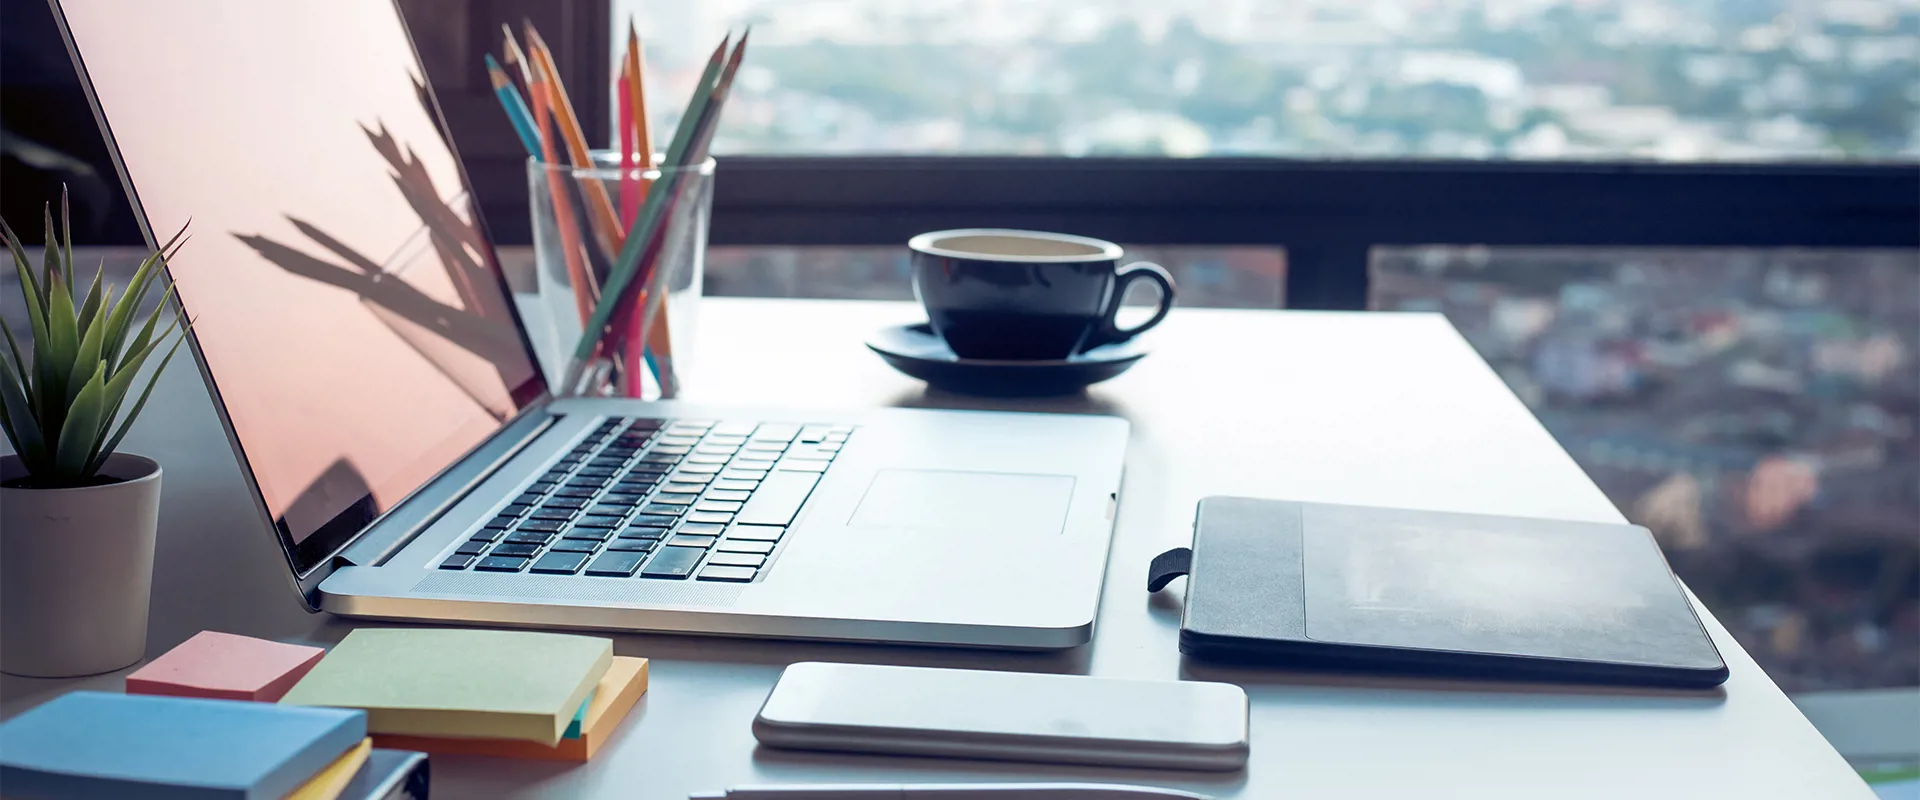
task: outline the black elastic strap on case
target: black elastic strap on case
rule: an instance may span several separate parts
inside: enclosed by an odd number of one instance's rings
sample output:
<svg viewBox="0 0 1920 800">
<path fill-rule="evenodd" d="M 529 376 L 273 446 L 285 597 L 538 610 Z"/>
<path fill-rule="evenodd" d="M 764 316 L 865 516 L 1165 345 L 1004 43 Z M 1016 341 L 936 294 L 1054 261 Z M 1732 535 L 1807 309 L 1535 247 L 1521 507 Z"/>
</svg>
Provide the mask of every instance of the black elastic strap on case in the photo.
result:
<svg viewBox="0 0 1920 800">
<path fill-rule="evenodd" d="M 1156 592 L 1165 588 L 1173 579 L 1190 574 L 1193 552 L 1190 547 L 1178 547 L 1158 555 L 1151 561 L 1147 585 L 1150 592 Z"/>
</svg>

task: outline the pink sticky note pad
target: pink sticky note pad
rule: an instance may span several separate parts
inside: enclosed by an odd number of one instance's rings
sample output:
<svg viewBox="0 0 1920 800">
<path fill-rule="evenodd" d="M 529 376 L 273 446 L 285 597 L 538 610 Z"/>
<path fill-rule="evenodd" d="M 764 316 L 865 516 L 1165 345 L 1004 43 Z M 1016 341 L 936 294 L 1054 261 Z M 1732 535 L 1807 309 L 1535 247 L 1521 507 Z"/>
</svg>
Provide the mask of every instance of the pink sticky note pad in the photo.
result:
<svg viewBox="0 0 1920 800">
<path fill-rule="evenodd" d="M 127 694 L 161 695 L 266 702 L 276 702 L 326 655 L 323 648 L 292 645 L 213 631 L 203 631 L 126 677 Z"/>
</svg>

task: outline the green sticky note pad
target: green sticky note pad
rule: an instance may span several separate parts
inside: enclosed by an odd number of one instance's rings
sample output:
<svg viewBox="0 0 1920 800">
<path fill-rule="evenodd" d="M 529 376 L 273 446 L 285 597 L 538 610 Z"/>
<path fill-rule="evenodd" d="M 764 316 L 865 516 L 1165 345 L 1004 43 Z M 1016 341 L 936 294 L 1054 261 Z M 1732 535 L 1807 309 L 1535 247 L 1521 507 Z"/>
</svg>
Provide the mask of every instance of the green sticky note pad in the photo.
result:
<svg viewBox="0 0 1920 800">
<path fill-rule="evenodd" d="M 611 641 L 605 638 L 540 632 L 434 629 L 357 629 L 348 635 L 281 699 L 283 704 L 365 709 L 369 732 L 420 736 L 517 739 L 555 745 L 580 715 L 597 683 L 612 663 Z"/>
</svg>

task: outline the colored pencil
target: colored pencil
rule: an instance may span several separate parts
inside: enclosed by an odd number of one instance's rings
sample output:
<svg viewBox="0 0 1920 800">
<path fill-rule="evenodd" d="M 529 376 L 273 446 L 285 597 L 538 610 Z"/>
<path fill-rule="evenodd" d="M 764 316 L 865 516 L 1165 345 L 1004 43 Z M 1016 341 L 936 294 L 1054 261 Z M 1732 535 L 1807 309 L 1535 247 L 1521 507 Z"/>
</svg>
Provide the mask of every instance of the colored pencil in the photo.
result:
<svg viewBox="0 0 1920 800">
<path fill-rule="evenodd" d="M 530 109 L 505 72 L 489 53 L 485 55 L 486 68 L 495 91 L 513 127 L 531 156 L 537 161 L 542 158 L 540 138 L 535 128 Z"/>
<path fill-rule="evenodd" d="M 534 73 L 548 84 L 552 93 L 551 111 L 555 116 L 569 156 L 576 167 L 591 169 L 595 167 L 587 141 L 559 74 L 551 52 L 529 22 L 525 29 Z M 591 180 L 585 188 L 589 203 L 587 213 L 601 244 L 608 253 L 619 252 L 625 233 L 605 186 L 597 180 Z"/>
<path fill-rule="evenodd" d="M 624 225 L 630 225 L 638 210 L 639 197 L 637 179 L 633 176 L 637 166 L 635 158 L 635 145 L 630 87 L 631 83 L 624 62 L 616 81 L 617 130 L 621 157 L 619 172 L 620 194 L 620 217 Z"/>
<path fill-rule="evenodd" d="M 668 226 L 660 226 L 646 246 L 652 257 L 641 260 L 640 286 L 645 287 L 631 298 L 623 297 L 614 298 L 623 308 L 616 312 L 615 319 L 628 315 L 627 324 L 615 324 L 615 331 L 648 331 L 651 335 L 663 320 L 668 278 L 667 265 L 674 261 L 675 252 L 666 251 L 666 243 L 672 237 Z M 714 83 L 707 102 L 696 117 L 686 167 L 691 170 L 706 161 L 721 111 L 746 50 L 747 34 L 743 34 Z M 671 360 L 656 350 L 656 376 L 660 378 L 663 397 L 676 390 Z M 686 201 L 687 193 L 681 187 L 695 187 L 697 183 L 689 181 L 676 181 L 668 202 L 674 206 Z"/>
<path fill-rule="evenodd" d="M 570 204 L 566 182 L 574 178 L 565 169 L 565 162 L 560 160 L 552 136 L 542 136 L 543 168 L 546 173 L 558 231 L 577 310 L 585 324 L 595 309 L 594 284 L 588 268 L 581 263 L 582 253 L 581 243 L 577 241 L 578 229 Z M 542 131 L 551 130 L 552 119 L 550 89 L 537 72 L 529 87 L 533 100 L 533 113 Z"/>
<path fill-rule="evenodd" d="M 522 84 L 529 87 L 529 93 L 532 78 L 530 65 L 509 24 L 501 23 L 504 36 L 504 47 L 506 64 L 517 68 Z"/>
<path fill-rule="evenodd" d="M 644 71 L 644 49 L 633 23 L 629 19 L 629 38 L 627 58 L 627 68 L 631 78 L 630 90 L 634 119 L 636 147 L 642 171 L 653 165 L 654 147 L 649 111 L 646 101 Z"/>
<path fill-rule="evenodd" d="M 616 301 L 633 284 L 643 254 L 663 226 L 668 198 L 680 182 L 681 173 L 667 172 L 648 193 L 631 234 L 626 237 L 608 279 L 575 347 L 564 375 L 563 390 L 570 390 L 577 386 L 587 362 L 600 346 L 618 305 Z M 730 42 L 725 40 L 714 51 L 697 83 L 688 107 L 667 150 L 665 166 L 684 166 L 696 123 L 712 96 L 712 91 Z"/>
</svg>

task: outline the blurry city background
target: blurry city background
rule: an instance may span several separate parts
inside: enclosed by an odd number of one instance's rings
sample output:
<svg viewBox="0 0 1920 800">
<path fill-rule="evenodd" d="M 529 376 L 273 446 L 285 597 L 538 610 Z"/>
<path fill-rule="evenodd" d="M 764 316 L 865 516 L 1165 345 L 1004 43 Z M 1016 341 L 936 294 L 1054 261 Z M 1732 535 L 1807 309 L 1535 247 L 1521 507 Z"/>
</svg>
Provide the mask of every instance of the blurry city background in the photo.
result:
<svg viewBox="0 0 1920 800">
<path fill-rule="evenodd" d="M 1920 153 L 1920 0 L 911 0 L 614 0 L 614 20 L 635 16 L 647 46 L 651 76 L 667 86 L 664 108 L 681 104 L 710 49 L 728 27 L 752 23 L 752 46 L 715 147 L 718 153 L 954 153 L 1355 156 L 1368 157 L 1751 159 L 1909 159 Z"/>
</svg>

